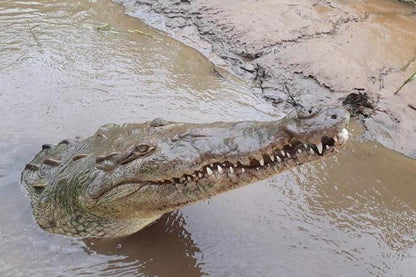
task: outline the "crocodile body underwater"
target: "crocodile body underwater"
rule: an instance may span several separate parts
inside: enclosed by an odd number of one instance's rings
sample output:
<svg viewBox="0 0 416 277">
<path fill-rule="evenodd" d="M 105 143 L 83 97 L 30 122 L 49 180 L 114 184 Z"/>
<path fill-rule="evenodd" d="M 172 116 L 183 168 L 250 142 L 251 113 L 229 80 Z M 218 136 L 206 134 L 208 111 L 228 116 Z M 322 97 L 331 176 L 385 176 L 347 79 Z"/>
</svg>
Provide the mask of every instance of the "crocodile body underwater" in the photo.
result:
<svg viewBox="0 0 416 277">
<path fill-rule="evenodd" d="M 55 146 L 43 145 L 41 150 L 25 168 L 22 173 L 22 183 L 29 195 L 34 216 L 40 227 L 52 233 L 82 237 L 118 237 L 128 235 L 138 231 L 167 213 L 189 204 L 269 177 L 296 166 L 335 154 L 348 138 L 347 126 L 350 116 L 343 108 L 321 107 L 293 111 L 281 120 L 269 121 L 218 122 L 203 124 L 170 122 L 159 119 L 139 124 L 104 125 L 92 136 L 84 139 L 64 140 Z"/>
</svg>

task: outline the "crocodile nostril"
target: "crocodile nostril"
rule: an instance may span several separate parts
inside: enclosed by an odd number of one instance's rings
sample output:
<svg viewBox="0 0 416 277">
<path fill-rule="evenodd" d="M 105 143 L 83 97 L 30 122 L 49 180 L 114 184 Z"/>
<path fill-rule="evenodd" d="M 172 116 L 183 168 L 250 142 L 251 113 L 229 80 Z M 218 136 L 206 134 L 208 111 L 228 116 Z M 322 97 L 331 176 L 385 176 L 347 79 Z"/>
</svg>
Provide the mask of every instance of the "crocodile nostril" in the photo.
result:
<svg viewBox="0 0 416 277">
<path fill-rule="evenodd" d="M 318 114 L 320 111 L 320 109 L 315 107 L 309 107 L 307 108 L 303 108 L 299 110 L 297 114 L 299 119 L 304 119 L 311 118 Z"/>
<path fill-rule="evenodd" d="M 334 114 L 330 117 L 333 119 L 337 119 L 337 115 L 335 114 Z"/>
</svg>

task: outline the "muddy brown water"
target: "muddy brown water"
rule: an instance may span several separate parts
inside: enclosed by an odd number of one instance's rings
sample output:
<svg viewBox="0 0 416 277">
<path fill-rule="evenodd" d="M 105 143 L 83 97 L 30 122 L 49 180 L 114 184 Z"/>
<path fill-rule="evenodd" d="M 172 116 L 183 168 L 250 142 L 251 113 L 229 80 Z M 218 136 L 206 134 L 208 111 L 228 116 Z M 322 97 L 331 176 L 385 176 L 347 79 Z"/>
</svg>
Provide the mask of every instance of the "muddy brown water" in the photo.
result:
<svg viewBox="0 0 416 277">
<path fill-rule="evenodd" d="M 282 116 L 261 100 L 253 95 L 248 84 L 229 76 L 222 77 L 215 73 L 210 63 L 197 52 L 144 25 L 136 19 L 125 16 L 123 8 L 108 1 L 45 1 L 0 1 L 0 276 L 202 276 L 415 276 L 416 269 L 416 162 L 373 142 L 363 142 L 358 139 L 359 127 L 353 124 L 354 136 L 341 153 L 322 162 L 303 166 L 267 180 L 195 204 L 165 216 L 144 230 L 126 238 L 109 240 L 85 240 L 49 234 L 43 231 L 34 223 L 27 198 L 19 185 L 21 170 L 43 143 L 55 143 L 64 138 L 90 135 L 102 124 L 110 122 L 139 122 L 159 117 L 170 120 L 199 122 L 243 120 L 271 120 Z M 114 32 L 96 31 L 105 22 L 109 22 Z M 132 33 L 127 30 L 138 30 L 152 36 Z"/>
</svg>

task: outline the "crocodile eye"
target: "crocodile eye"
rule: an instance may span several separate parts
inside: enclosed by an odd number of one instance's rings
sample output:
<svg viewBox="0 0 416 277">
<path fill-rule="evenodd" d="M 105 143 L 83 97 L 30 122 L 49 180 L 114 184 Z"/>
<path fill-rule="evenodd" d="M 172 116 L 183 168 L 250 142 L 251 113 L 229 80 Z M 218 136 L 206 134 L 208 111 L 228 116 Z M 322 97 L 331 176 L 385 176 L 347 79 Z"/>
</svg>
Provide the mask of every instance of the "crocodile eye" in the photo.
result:
<svg viewBox="0 0 416 277">
<path fill-rule="evenodd" d="M 154 147 L 150 145 L 146 144 L 138 144 L 140 145 L 136 145 L 134 151 L 136 152 L 143 153 L 147 153 L 151 151 Z"/>
<path fill-rule="evenodd" d="M 145 156 L 149 154 L 155 150 L 155 146 L 154 146 L 147 144 L 139 144 L 132 147 L 118 160 L 119 165 L 120 164 L 126 164 L 138 158 Z"/>
</svg>

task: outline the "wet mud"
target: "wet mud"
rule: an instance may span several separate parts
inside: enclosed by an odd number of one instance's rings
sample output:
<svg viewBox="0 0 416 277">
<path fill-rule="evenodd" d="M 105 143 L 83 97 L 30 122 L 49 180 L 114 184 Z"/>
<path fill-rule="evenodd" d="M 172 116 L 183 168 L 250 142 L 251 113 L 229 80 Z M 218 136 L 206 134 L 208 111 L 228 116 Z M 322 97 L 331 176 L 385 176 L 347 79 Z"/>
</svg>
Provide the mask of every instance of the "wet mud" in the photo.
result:
<svg viewBox="0 0 416 277">
<path fill-rule="evenodd" d="M 317 163 L 302 166 L 269 179 L 195 204 L 165 216 L 140 232 L 124 238 L 109 240 L 85 240 L 50 234 L 40 229 L 33 219 L 28 198 L 20 185 L 20 174 L 25 165 L 45 143 L 55 144 L 65 138 L 90 136 L 100 125 L 107 123 L 142 122 L 159 116 L 169 120 L 199 122 L 279 119 L 284 111 L 276 108 L 253 92 L 253 86 L 218 69 L 200 53 L 171 38 L 164 33 L 148 27 L 135 18 L 126 16 L 124 8 L 109 1 L 52 1 L 0 1 L 0 272 L 1 276 L 223 276 L 414 276 L 416 253 L 416 162 L 375 142 L 362 140 L 360 125 L 353 123 L 351 127 L 352 138 L 338 155 Z M 112 32 L 96 30 L 105 23 L 110 23 Z M 127 30 L 137 30 L 150 36 L 133 33 Z"/>
<path fill-rule="evenodd" d="M 213 61 L 254 82 L 262 95 L 274 105 L 279 112 L 292 108 L 290 100 L 294 98 L 300 105 L 329 103 L 341 105 L 344 99 L 351 93 L 367 93 L 374 108 L 370 111 L 355 114 L 363 121 L 369 138 L 375 138 L 384 145 L 412 157 L 416 157 L 416 146 L 410 142 L 416 140 L 416 111 L 411 107 L 416 107 L 415 83 L 410 83 L 397 95 L 393 94 L 409 76 L 416 71 L 416 10 L 414 6 L 393 0 L 351 1 L 323 1 L 307 0 L 295 1 L 226 1 L 215 0 L 203 1 L 179 1 L 117 0 L 127 6 L 130 14 L 140 18 L 150 25 L 167 31 L 175 37 L 198 49 Z"/>
</svg>

